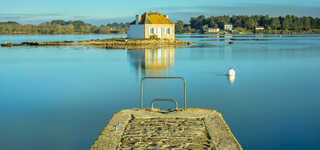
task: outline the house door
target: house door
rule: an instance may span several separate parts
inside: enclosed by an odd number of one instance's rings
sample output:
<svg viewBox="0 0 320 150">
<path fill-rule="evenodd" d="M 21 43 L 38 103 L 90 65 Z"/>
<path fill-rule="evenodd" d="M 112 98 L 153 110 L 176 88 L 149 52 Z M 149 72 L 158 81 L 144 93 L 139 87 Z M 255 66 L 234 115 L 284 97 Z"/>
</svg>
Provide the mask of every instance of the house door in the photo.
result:
<svg viewBox="0 0 320 150">
<path fill-rule="evenodd" d="M 162 36 L 162 28 L 160 26 L 158 29 L 158 38 L 161 38 Z"/>
</svg>

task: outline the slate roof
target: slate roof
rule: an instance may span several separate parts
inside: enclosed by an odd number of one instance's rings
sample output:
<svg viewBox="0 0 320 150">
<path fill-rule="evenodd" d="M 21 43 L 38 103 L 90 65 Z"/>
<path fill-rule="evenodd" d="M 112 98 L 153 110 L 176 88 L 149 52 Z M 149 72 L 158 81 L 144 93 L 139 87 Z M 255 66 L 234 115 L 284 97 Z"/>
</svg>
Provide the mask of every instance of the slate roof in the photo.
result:
<svg viewBox="0 0 320 150">
<path fill-rule="evenodd" d="M 139 24 L 175 24 L 169 20 L 166 16 L 161 14 L 157 12 L 147 12 L 142 15 L 141 14 L 141 18 Z M 129 24 L 135 24 L 135 21 L 134 21 Z"/>
</svg>

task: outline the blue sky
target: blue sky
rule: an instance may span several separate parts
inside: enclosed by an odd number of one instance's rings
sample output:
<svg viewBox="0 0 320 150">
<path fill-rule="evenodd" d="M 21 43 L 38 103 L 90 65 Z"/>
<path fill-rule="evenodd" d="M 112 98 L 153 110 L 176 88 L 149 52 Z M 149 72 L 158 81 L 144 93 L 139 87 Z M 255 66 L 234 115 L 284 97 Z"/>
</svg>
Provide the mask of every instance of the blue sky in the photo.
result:
<svg viewBox="0 0 320 150">
<path fill-rule="evenodd" d="M 132 20 L 136 14 L 151 10 L 160 12 L 168 15 L 173 21 L 180 20 L 188 21 L 189 18 L 203 14 L 208 16 L 213 15 L 251 15 L 258 14 L 276 16 L 291 14 L 299 16 L 307 16 L 320 17 L 320 0 L 271 0 L 267 1 L 239 0 L 157 0 L 159 1 L 151 0 L 52 0 L 48 1 L 42 0 L 1 0 L 0 11 L 0 21 L 17 21 L 21 23 L 31 23 L 36 24 L 45 21 L 49 21 L 53 19 L 78 20 L 84 20 L 90 23 L 99 24 L 109 23 L 114 21 L 119 22 L 126 22 Z"/>
</svg>

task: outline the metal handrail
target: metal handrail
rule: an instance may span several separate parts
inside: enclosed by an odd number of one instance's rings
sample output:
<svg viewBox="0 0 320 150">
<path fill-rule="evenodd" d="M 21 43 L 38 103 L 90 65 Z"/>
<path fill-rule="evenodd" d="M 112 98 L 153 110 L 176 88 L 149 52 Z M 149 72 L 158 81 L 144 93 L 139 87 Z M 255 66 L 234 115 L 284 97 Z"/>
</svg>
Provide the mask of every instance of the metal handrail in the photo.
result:
<svg viewBox="0 0 320 150">
<path fill-rule="evenodd" d="M 143 103 L 143 81 L 147 79 L 180 79 L 184 81 L 184 109 L 186 110 L 187 105 L 186 102 L 186 79 L 185 81 L 184 77 L 143 77 L 141 80 L 140 96 L 140 108 L 144 108 Z"/>
<path fill-rule="evenodd" d="M 161 101 L 166 101 L 174 103 L 176 106 L 176 111 L 178 108 L 178 102 L 176 100 L 170 99 L 155 99 L 153 100 L 152 101 L 151 107 L 153 110 L 154 106 L 154 102 Z"/>
</svg>

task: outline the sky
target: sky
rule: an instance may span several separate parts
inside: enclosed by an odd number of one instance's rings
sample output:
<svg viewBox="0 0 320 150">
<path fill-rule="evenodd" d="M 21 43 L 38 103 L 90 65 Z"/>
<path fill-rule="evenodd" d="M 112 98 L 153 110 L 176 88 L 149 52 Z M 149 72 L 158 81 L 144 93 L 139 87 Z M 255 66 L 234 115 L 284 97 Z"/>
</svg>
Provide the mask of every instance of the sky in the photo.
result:
<svg viewBox="0 0 320 150">
<path fill-rule="evenodd" d="M 270 0 L 266 1 L 240 0 L 157 0 L 80 0 L 1 0 L 0 11 L 0 21 L 16 21 L 23 24 L 38 24 L 42 22 L 58 19 L 71 20 L 83 20 L 89 23 L 99 25 L 114 22 L 128 22 L 134 20 L 135 15 L 144 13 L 146 11 L 158 11 L 169 16 L 172 21 L 182 20 L 188 22 L 191 17 L 195 17 L 201 15 L 209 16 L 232 15 L 259 15 L 282 16 L 289 14 L 300 16 L 305 16 L 320 17 L 320 0 Z"/>
</svg>

